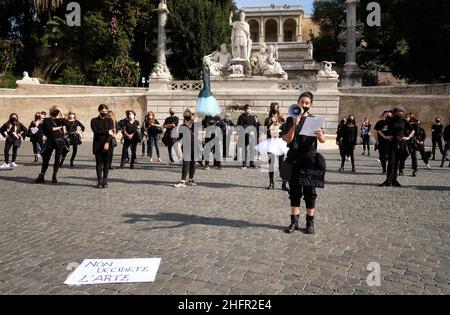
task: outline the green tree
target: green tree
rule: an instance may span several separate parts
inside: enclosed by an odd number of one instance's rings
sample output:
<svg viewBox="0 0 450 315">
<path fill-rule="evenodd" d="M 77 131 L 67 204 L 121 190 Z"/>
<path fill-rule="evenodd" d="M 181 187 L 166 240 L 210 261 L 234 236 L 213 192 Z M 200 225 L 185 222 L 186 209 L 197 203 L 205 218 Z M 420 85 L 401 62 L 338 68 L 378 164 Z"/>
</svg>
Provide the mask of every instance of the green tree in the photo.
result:
<svg viewBox="0 0 450 315">
<path fill-rule="evenodd" d="M 169 8 L 170 12 L 168 24 L 168 34 L 169 42 L 168 47 L 172 53 L 168 58 L 168 64 L 174 77 L 178 79 L 199 79 L 202 67 L 202 57 L 218 49 L 222 43 L 229 43 L 230 31 L 228 23 L 229 16 L 231 11 L 235 10 L 234 2 L 230 0 L 226 1 L 190 0 L 177 0 L 169 3 Z"/>
</svg>

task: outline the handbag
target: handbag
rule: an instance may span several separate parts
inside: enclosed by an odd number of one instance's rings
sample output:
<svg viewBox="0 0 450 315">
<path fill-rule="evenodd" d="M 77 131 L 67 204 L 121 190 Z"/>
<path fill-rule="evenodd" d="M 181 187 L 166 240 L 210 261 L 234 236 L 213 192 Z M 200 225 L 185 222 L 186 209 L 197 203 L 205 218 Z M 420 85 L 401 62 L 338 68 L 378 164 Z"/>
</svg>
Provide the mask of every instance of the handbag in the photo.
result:
<svg viewBox="0 0 450 315">
<path fill-rule="evenodd" d="M 279 168 L 280 170 L 280 176 L 283 180 L 288 181 L 292 180 L 291 179 L 294 166 L 294 165 L 289 162 L 286 160 L 280 160 Z"/>
</svg>

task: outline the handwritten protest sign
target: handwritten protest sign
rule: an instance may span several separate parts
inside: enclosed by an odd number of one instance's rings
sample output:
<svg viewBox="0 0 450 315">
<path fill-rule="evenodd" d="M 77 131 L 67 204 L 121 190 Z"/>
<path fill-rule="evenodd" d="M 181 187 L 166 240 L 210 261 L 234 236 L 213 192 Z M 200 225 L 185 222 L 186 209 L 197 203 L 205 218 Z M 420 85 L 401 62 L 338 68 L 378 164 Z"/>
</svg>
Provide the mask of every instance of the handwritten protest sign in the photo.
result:
<svg viewBox="0 0 450 315">
<path fill-rule="evenodd" d="M 300 185 L 307 186 L 317 187 L 320 188 L 324 188 L 325 177 L 325 173 L 323 170 L 313 169 L 300 169 L 300 174 L 299 178 L 300 182 Z"/>
<path fill-rule="evenodd" d="M 149 282 L 154 282 L 161 260 L 160 258 L 146 258 L 144 259 L 85 259 L 82 263 L 67 279 L 63 284 L 70 285 L 105 284 L 106 283 L 126 283 Z"/>
</svg>

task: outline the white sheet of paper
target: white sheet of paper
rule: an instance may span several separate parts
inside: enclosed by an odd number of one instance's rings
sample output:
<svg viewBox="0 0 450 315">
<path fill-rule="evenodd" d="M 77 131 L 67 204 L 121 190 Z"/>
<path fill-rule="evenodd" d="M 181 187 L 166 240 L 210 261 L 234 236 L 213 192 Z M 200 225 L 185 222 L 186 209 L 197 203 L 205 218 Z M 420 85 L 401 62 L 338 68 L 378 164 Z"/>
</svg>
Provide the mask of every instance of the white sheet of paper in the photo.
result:
<svg viewBox="0 0 450 315">
<path fill-rule="evenodd" d="M 63 284 L 70 285 L 105 284 L 106 283 L 127 283 L 150 282 L 154 282 L 162 258 L 139 258 L 137 259 L 85 259 L 77 268 L 66 280 Z"/>
<path fill-rule="evenodd" d="M 307 117 L 301 130 L 300 135 L 311 136 L 316 136 L 315 132 L 322 127 L 323 124 L 325 120 L 323 117 Z"/>
<path fill-rule="evenodd" d="M 32 134 L 36 134 L 38 132 L 39 128 L 35 127 L 34 127 L 30 128 L 30 129 L 32 133 Z"/>
</svg>

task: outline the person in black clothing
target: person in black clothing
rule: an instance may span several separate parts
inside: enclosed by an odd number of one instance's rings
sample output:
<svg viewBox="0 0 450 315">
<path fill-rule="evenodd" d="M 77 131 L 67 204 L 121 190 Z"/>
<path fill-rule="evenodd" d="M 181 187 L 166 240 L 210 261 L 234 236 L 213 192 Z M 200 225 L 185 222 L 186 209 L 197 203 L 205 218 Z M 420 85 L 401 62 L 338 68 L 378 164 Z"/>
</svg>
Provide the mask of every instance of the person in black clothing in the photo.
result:
<svg viewBox="0 0 450 315">
<path fill-rule="evenodd" d="M 347 117 L 342 117 L 336 131 L 336 144 L 339 148 L 340 156 L 345 156 L 345 152 L 344 147 L 341 142 L 340 137 L 342 128 L 346 125 L 347 121 Z"/>
<path fill-rule="evenodd" d="M 178 141 L 182 140 L 181 141 L 181 148 L 182 152 L 177 152 L 178 155 L 182 156 L 182 170 L 181 181 L 174 185 L 174 187 L 179 188 L 190 186 L 197 186 L 194 180 L 195 173 L 196 169 L 195 152 L 195 147 L 196 145 L 194 127 L 195 122 L 194 119 L 195 113 L 193 109 L 187 108 L 183 114 L 184 123 L 178 128 Z M 190 139 L 185 139 L 183 135 L 190 135 Z M 188 179 L 188 182 L 185 181 Z"/>
<path fill-rule="evenodd" d="M 404 109 L 400 107 L 395 107 L 392 111 L 393 117 L 388 119 L 387 135 L 380 131 L 380 135 L 386 140 L 389 141 L 388 154 L 388 162 L 387 177 L 385 181 L 378 186 L 390 186 L 401 187 L 401 184 L 397 180 L 399 165 L 406 145 L 406 141 L 409 141 L 414 135 L 414 131 L 411 125 L 407 123 L 404 117 Z"/>
<path fill-rule="evenodd" d="M 223 125 L 226 127 L 223 131 L 223 155 L 224 159 L 228 158 L 229 156 L 229 152 L 232 134 L 235 127 L 235 125 L 232 120 L 231 118 L 231 114 L 226 112 L 224 120 L 223 118 Z"/>
<path fill-rule="evenodd" d="M 357 138 L 358 132 L 354 116 L 350 115 L 347 119 L 346 125 L 342 126 L 339 132 L 338 138 L 343 148 L 341 152 L 342 152 L 341 157 L 341 166 L 339 171 L 343 171 L 345 163 L 346 156 L 350 156 L 352 167 L 352 172 L 356 172 L 355 167 L 354 151 L 356 147 L 357 142 Z"/>
<path fill-rule="evenodd" d="M 432 132 L 432 160 L 435 160 L 435 156 L 436 146 L 437 145 L 442 156 L 444 154 L 442 142 L 443 134 L 443 126 L 440 121 L 440 119 L 438 116 L 435 120 L 435 124 L 433 124 L 431 128 Z"/>
<path fill-rule="evenodd" d="M 179 123 L 179 119 L 175 114 L 175 110 L 172 108 L 169 109 L 170 116 L 165 119 L 163 126 L 164 129 L 166 129 L 162 140 L 164 145 L 166 145 L 168 149 L 169 159 L 169 163 L 174 163 L 174 160 L 172 154 L 172 148 L 174 143 L 172 138 L 171 135 L 173 129 L 177 127 Z"/>
<path fill-rule="evenodd" d="M 424 129 L 421 126 L 421 121 L 416 121 L 417 126 L 417 130 L 418 132 L 416 136 L 417 142 L 417 151 L 419 151 L 422 160 L 426 165 L 428 169 L 432 169 L 429 163 L 429 159 L 430 155 L 427 155 L 427 153 L 425 150 L 426 133 Z"/>
<path fill-rule="evenodd" d="M 150 111 L 147 115 L 145 121 L 143 125 L 144 133 L 147 134 L 148 140 L 147 146 L 148 150 L 148 155 L 150 158 L 150 162 L 153 162 L 153 147 L 156 151 L 157 159 L 158 163 L 161 163 L 159 147 L 158 146 L 159 135 L 162 133 L 162 127 L 157 119 L 155 119 L 155 114 Z"/>
<path fill-rule="evenodd" d="M 113 111 L 109 110 L 107 116 L 109 118 L 113 121 L 113 134 L 111 138 L 108 154 L 109 156 L 108 160 L 109 162 L 109 170 L 113 170 L 112 164 L 113 160 L 115 146 L 116 148 L 118 144 L 117 141 L 117 135 L 120 130 L 120 128 L 115 115 Z"/>
<path fill-rule="evenodd" d="M 124 124 L 122 128 L 123 138 L 124 136 L 124 142 L 122 151 L 122 155 L 120 168 L 124 168 L 126 161 L 126 154 L 131 147 L 131 154 L 130 169 L 134 169 L 134 165 L 137 157 L 136 154 L 137 148 L 137 144 L 141 141 L 140 130 L 141 128 L 138 120 L 135 120 L 136 114 L 133 110 L 127 110 L 126 113 L 127 117 L 124 121 Z"/>
<path fill-rule="evenodd" d="M 96 166 L 97 180 L 98 180 L 96 188 L 107 188 L 108 186 L 107 180 L 109 171 L 109 153 L 111 141 L 114 135 L 114 123 L 112 119 L 108 117 L 108 105 L 102 104 L 98 106 L 99 116 L 91 120 L 91 128 L 93 132 L 94 136 L 93 141 L 93 153 L 96 159 Z"/>
<path fill-rule="evenodd" d="M 53 183 L 57 183 L 57 174 L 59 169 L 61 156 L 65 146 L 64 139 L 64 120 L 61 116 L 62 114 L 60 109 L 56 107 L 52 107 L 50 111 L 49 117 L 44 119 L 43 124 L 43 134 L 47 138 L 44 149 L 42 153 L 43 160 L 41 172 L 38 177 L 34 181 L 34 183 L 45 183 L 45 174 L 48 168 L 50 160 L 54 150 L 55 152 L 55 158 L 53 170 L 52 181 Z"/>
<path fill-rule="evenodd" d="M 33 146 L 33 152 L 35 157 L 34 162 L 38 162 L 43 146 L 44 143 L 43 138 L 43 132 L 42 117 L 40 112 L 37 112 L 35 115 L 34 121 L 31 122 L 29 126 L 27 136 L 29 137 L 31 142 Z"/>
<path fill-rule="evenodd" d="M 247 104 L 244 107 L 244 113 L 240 115 L 238 119 L 237 126 L 241 127 L 246 131 L 251 128 L 255 130 L 246 133 L 242 138 L 243 132 L 239 132 L 239 136 L 238 143 L 238 149 L 242 149 L 242 167 L 244 170 L 247 166 L 247 162 L 249 158 L 250 162 L 250 168 L 256 168 L 255 161 L 255 147 L 257 143 L 258 130 L 259 124 L 257 117 L 251 114 L 251 106 Z"/>
<path fill-rule="evenodd" d="M 302 109 L 302 115 L 296 118 L 289 117 L 286 121 L 283 133 L 283 139 L 287 142 L 290 149 L 287 154 L 286 162 L 293 165 L 292 175 L 289 181 L 289 195 L 291 206 L 291 224 L 284 232 L 291 233 L 299 229 L 298 225 L 299 219 L 301 198 L 305 199 L 306 207 L 306 225 L 305 234 L 314 234 L 314 225 L 315 203 L 317 196 L 315 187 L 305 186 L 301 185 L 299 180 L 300 168 L 311 168 L 315 162 L 317 150 L 317 140 L 321 143 L 326 143 L 326 138 L 322 129 L 318 129 L 315 136 L 308 136 L 300 135 L 301 130 L 306 119 L 313 116 L 309 114 L 313 100 L 313 94 L 309 92 L 302 93 L 298 100 L 298 104 Z"/>
<path fill-rule="evenodd" d="M 411 156 L 412 166 L 413 171 L 412 176 L 416 177 L 418 172 L 417 151 L 419 151 L 422 157 L 424 163 L 426 164 L 427 168 L 432 169 L 428 162 L 428 158 L 427 158 L 425 153 L 424 146 L 419 143 L 421 139 L 425 140 L 426 135 L 421 133 L 420 125 L 413 114 L 411 113 L 406 115 L 406 120 L 411 126 L 414 131 L 414 136 L 412 136 L 410 140 L 406 141 L 406 145 L 404 150 L 402 159 L 400 163 L 399 170 L 399 175 L 403 175 L 403 171 L 405 167 L 405 163 L 408 156 Z"/>
<path fill-rule="evenodd" d="M 72 155 L 70 161 L 70 167 L 73 168 L 74 166 L 74 161 L 77 154 L 78 146 L 82 144 L 80 131 L 77 129 L 80 128 L 82 133 L 85 131 L 85 127 L 77 118 L 75 113 L 71 111 L 68 115 L 68 118 L 64 122 L 66 131 L 65 136 L 65 140 L 69 145 L 69 147 L 72 146 Z M 62 156 L 60 167 L 62 167 L 67 154 L 69 151 L 64 149 Z"/>
<path fill-rule="evenodd" d="M 448 152 L 450 149 L 450 117 L 449 119 L 449 123 L 445 128 L 443 134 L 444 134 L 443 136 L 445 144 L 444 149 L 444 153 L 442 157 L 442 161 L 440 167 L 443 167 L 448 154 Z M 449 163 L 449 168 L 450 166 L 450 161 Z"/>
<path fill-rule="evenodd" d="M 368 118 L 366 117 L 364 120 L 363 124 L 361 126 L 361 136 L 363 143 L 363 151 L 362 155 L 365 155 L 366 149 L 366 145 L 367 147 L 367 155 L 370 156 L 370 141 L 371 125 Z"/>
<path fill-rule="evenodd" d="M 208 134 L 210 129 L 214 127 L 214 131 L 209 135 L 205 135 L 205 139 L 204 146 L 205 147 L 212 141 L 216 138 L 216 132 L 219 139 L 219 147 L 214 145 L 204 158 L 205 160 L 205 170 L 208 170 L 210 162 L 211 156 L 209 156 L 210 153 L 214 155 L 214 163 L 213 165 L 219 169 L 222 169 L 221 159 L 216 154 L 216 150 L 220 150 L 221 142 L 223 135 L 224 130 L 226 126 L 222 121 L 219 116 L 212 116 L 208 115 L 203 118 L 202 125 L 205 130 L 208 129 Z M 219 129 L 222 133 L 221 136 L 220 134 Z M 220 155 L 220 153 L 217 154 Z"/>
<path fill-rule="evenodd" d="M 6 138 L 4 150 L 5 162 L 0 168 L 6 168 L 17 167 L 16 161 L 18 148 L 21 146 L 22 137 L 24 141 L 27 134 L 27 130 L 25 126 L 20 122 L 17 113 L 13 113 L 9 115 L 9 119 L 0 129 L 0 134 L 5 138 Z M 9 162 L 9 152 L 12 147 L 12 156 L 11 165 Z"/>
<path fill-rule="evenodd" d="M 377 122 L 374 128 L 375 132 L 376 142 L 376 146 L 379 152 L 379 159 L 382 166 L 382 173 L 385 174 L 386 172 L 386 165 L 388 157 L 389 147 L 389 141 L 386 140 L 384 136 L 388 134 L 388 120 L 392 115 L 391 111 L 385 111 L 383 114 L 382 119 Z"/>
</svg>

